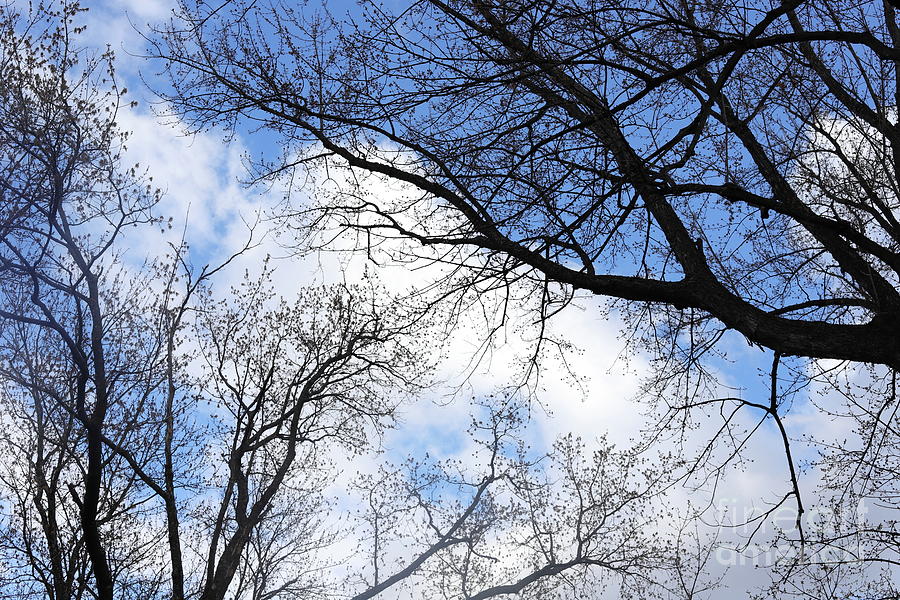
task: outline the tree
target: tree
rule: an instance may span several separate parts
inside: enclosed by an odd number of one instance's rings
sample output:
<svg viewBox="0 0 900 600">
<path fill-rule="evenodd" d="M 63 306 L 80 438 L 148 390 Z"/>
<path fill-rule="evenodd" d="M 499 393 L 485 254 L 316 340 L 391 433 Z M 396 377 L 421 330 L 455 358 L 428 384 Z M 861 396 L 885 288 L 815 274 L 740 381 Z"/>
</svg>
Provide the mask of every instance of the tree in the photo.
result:
<svg viewBox="0 0 900 600">
<path fill-rule="evenodd" d="M 617 450 L 603 439 L 590 453 L 583 442 L 569 435 L 558 440 L 551 450 L 536 452 L 527 445 L 522 430 L 527 420 L 525 407 L 510 396 L 488 398 L 477 407 L 470 432 L 481 448 L 474 465 L 412 457 L 403 471 L 388 471 L 363 478 L 360 483 L 368 501 L 362 517 L 371 564 L 344 585 L 349 590 L 360 584 L 355 578 L 365 576 L 363 591 L 352 595 L 353 600 L 367 600 L 404 586 L 418 597 L 487 599 L 514 596 L 525 598 L 592 597 L 611 587 L 622 597 L 691 598 L 715 587 L 702 568 L 691 575 L 683 568 L 690 544 L 702 541 L 660 530 L 655 524 L 661 519 L 674 519 L 677 512 L 666 506 L 660 489 L 671 483 L 670 471 L 678 462 L 670 457 L 657 457 L 653 462 L 640 452 Z M 388 559 L 398 547 L 414 551 L 390 572 Z"/>
<path fill-rule="evenodd" d="M 58 345 L 28 333 L 27 327 L 6 328 L 4 355 L 13 358 L 4 369 L 3 444 L 3 472 L 0 476 L 5 504 L 4 521 L 0 537 L 5 573 L 0 579 L 1 586 L 23 597 L 42 595 L 49 598 L 76 599 L 85 596 L 90 563 L 85 554 L 85 541 L 79 522 L 79 511 L 68 486 L 75 486 L 86 467 L 82 455 L 85 440 L 74 416 L 66 412 L 41 390 L 49 387 L 59 394 L 73 388 L 78 376 L 73 369 L 62 369 Z M 121 523 L 121 507 L 103 512 L 105 520 Z M 23 386 L 16 386 L 12 381 L 29 382 Z"/>
<path fill-rule="evenodd" d="M 281 134 L 292 149 L 263 176 L 308 163 L 297 155 L 306 144 L 320 145 L 327 159 L 404 181 L 451 216 L 442 230 L 403 225 L 389 204 L 373 202 L 331 207 L 342 214 L 369 214 L 360 227 L 411 237 L 421 243 L 475 247 L 495 257 L 500 271 L 526 270 L 534 277 L 601 295 L 695 310 L 781 354 L 897 365 L 897 240 L 891 153 L 872 158 L 869 170 L 856 169 L 846 149 L 837 144 L 810 145 L 815 132 L 829 139 L 828 123 L 845 122 L 864 138 L 892 144 L 894 10 L 890 5 L 791 2 L 752 12 L 739 5 L 680 2 L 595 4 L 420 1 L 397 16 L 368 5 L 364 19 L 347 25 L 277 4 L 183 4 L 182 25 L 174 24 L 159 52 L 177 90 L 167 97 L 194 126 L 251 118 Z M 810 167 L 816 160 L 847 167 L 846 180 L 840 183 Z"/>
<path fill-rule="evenodd" d="M 239 569 L 251 568 L 250 546 L 271 533 L 265 526 L 269 521 L 291 526 L 315 520 L 315 489 L 276 516 L 285 487 L 299 491 L 319 466 L 314 447 L 325 444 L 365 448 L 366 421 L 375 432 L 384 426 L 394 406 L 386 389 L 411 385 L 411 356 L 400 339 L 408 330 L 390 308 L 366 302 L 349 290 L 310 291 L 301 302 L 275 308 L 263 282 L 249 282 L 235 299 L 220 306 L 209 296 L 208 280 L 225 266 L 192 270 L 184 246 L 175 246 L 170 258 L 135 266 L 122 255 L 125 228 L 160 225 L 153 211 L 159 197 L 136 167 L 122 168 L 124 139 L 115 122 L 125 91 L 117 86 L 111 53 L 92 54 L 78 45 L 80 5 L 67 3 L 37 7 L 21 16 L 12 6 L 0 9 L 2 178 L 5 209 L 0 254 L 0 354 L 2 358 L 4 455 L 0 479 L 4 507 L 0 554 L 9 571 L 0 576 L 5 595 L 60 599 L 185 597 L 186 591 L 204 598 L 225 598 Z M 201 567 L 185 566 L 182 537 L 187 527 L 200 542 L 190 550 L 202 556 Z M 188 375 L 192 343 L 209 362 L 206 380 Z M 194 454 L 222 452 L 224 475 L 208 464 L 197 470 Z M 257 570 L 273 569 L 283 557 L 257 547 Z M 190 408 L 217 403 L 229 416 L 210 417 Z M 273 593 L 255 577 L 251 584 L 260 593 Z"/>
<path fill-rule="evenodd" d="M 142 297 L 123 277 L 112 244 L 124 228 L 157 221 L 150 212 L 158 197 L 133 170 L 119 168 L 123 139 L 114 122 L 126 91 L 115 86 L 110 53 L 86 53 L 69 42 L 80 30 L 74 22 L 81 9 L 74 3 L 55 7 L 41 6 L 21 17 L 11 6 L 0 13 L 2 144 L 0 179 L 5 207 L 0 265 L 5 373 L 15 424 L 24 430 L 7 441 L 22 463 L 13 466 L 21 480 L 8 481 L 23 511 L 16 514 L 27 561 L 50 597 L 77 598 L 86 592 L 85 573 L 90 573 L 97 598 L 112 599 L 117 578 L 127 596 L 136 564 L 146 557 L 146 539 L 128 538 L 137 531 L 128 524 L 142 512 L 133 472 L 121 469 L 121 460 L 105 451 L 107 440 L 130 445 L 138 414 L 126 403 L 147 393 L 145 377 L 153 365 L 154 350 L 141 335 L 126 336 L 128 330 L 140 331 Z M 40 517 L 38 531 L 25 508 L 32 504 Z M 117 527 L 118 536 L 111 539 L 109 527 Z"/>
<path fill-rule="evenodd" d="M 254 175 L 260 182 L 312 173 L 311 167 L 397 181 L 406 191 L 394 200 L 351 187 L 293 216 L 312 231 L 331 226 L 358 231 L 362 246 L 371 248 L 392 236 L 414 241 L 425 255 L 458 265 L 461 278 L 449 283 L 445 293 L 477 293 L 478 286 L 531 285 L 542 322 L 580 291 L 614 300 L 658 359 L 653 390 L 672 411 L 661 422 L 678 430 L 699 410 L 720 411 L 725 422 L 688 472 L 711 468 L 710 451 L 725 446 L 726 464 L 739 457 L 750 433 L 737 435 L 734 415 L 752 412 L 777 426 L 783 441 L 790 497 L 797 502 L 798 545 L 805 548 L 798 464 L 784 423 L 793 389 L 832 378 L 823 358 L 874 366 L 871 383 L 832 386 L 820 409 L 859 424 L 854 448 L 832 447 L 824 463 L 827 493 L 862 483 L 894 511 L 897 503 L 882 482 L 894 472 L 893 448 L 893 373 L 900 365 L 900 228 L 898 210 L 900 25 L 892 2 L 792 1 L 762 5 L 682 0 L 619 2 L 422 0 L 396 11 L 368 1 L 346 18 L 274 2 L 182 2 L 179 17 L 149 43 L 174 88 L 165 96 L 189 127 L 265 128 L 283 150 L 256 164 Z M 704 366 L 726 351 L 720 342 L 730 330 L 772 353 L 769 398 L 733 398 L 703 388 Z M 855 561 L 882 561 L 897 532 L 890 512 L 874 525 L 853 529 L 880 549 L 857 554 Z M 836 540 L 815 534 L 824 548 Z"/>
</svg>

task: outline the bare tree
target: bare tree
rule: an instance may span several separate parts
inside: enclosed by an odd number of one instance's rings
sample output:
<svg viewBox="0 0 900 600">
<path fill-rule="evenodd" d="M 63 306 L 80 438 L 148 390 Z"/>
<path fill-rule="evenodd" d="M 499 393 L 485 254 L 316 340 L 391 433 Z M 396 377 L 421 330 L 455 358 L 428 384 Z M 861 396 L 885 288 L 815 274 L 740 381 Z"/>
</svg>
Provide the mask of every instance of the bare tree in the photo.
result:
<svg viewBox="0 0 900 600">
<path fill-rule="evenodd" d="M 392 310 L 347 291 L 310 291 L 301 303 L 265 308 L 272 299 L 262 283 L 250 284 L 219 307 L 204 286 L 224 266 L 192 271 L 182 246 L 156 265 L 133 266 L 120 255 L 124 228 L 160 224 L 152 211 L 159 197 L 135 169 L 121 167 L 124 136 L 114 123 L 125 91 L 117 88 L 111 53 L 93 54 L 77 45 L 81 9 L 76 2 L 36 7 L 20 17 L 12 6 L 2 9 L 2 137 L 5 150 L 0 165 L 5 206 L 0 266 L 4 408 L 2 422 L 5 432 L 3 468 L 4 528 L 0 546 L 9 571 L 2 583 L 17 597 L 96 598 L 227 597 L 236 572 L 251 570 L 255 597 L 272 595 L 270 572 L 285 556 L 264 546 L 269 521 L 281 527 L 317 521 L 313 497 L 288 503 L 281 491 L 302 492 L 306 473 L 316 474 L 318 444 L 364 449 L 367 432 L 384 427 L 395 402 L 386 390 L 406 384 L 427 361 L 412 356 L 400 340 L 408 329 Z M 191 353 L 182 347 L 197 347 L 208 363 L 204 379 L 189 376 Z M 184 566 L 184 525 L 199 543 L 190 549 L 202 561 Z M 226 414 L 214 418 L 189 409 L 217 403 Z M 216 472 L 216 461 L 197 460 L 205 452 L 223 457 L 224 472 Z M 304 545 L 296 542 L 288 553 L 301 553 Z M 241 581 L 232 592 L 242 594 L 247 590 Z"/>
<path fill-rule="evenodd" d="M 424 1 L 395 15 L 368 4 L 363 17 L 349 24 L 277 3 L 187 3 L 157 50 L 172 78 L 174 108 L 196 127 L 248 118 L 282 135 L 289 150 L 261 172 L 262 177 L 300 168 L 312 159 L 302 150 L 313 143 L 317 158 L 394 178 L 419 191 L 413 203 L 434 202 L 433 211 L 452 216 L 439 223 L 407 224 L 396 213 L 412 207 L 369 200 L 329 208 L 372 233 L 399 234 L 424 244 L 478 248 L 494 257 L 495 275 L 525 270 L 533 277 L 606 296 L 695 310 L 698 326 L 711 319 L 780 354 L 853 360 L 896 366 L 897 261 L 894 180 L 890 152 L 882 157 L 886 178 L 850 167 L 840 191 L 823 171 L 809 168 L 812 158 L 848 163 L 841 146 L 810 147 L 808 139 L 835 119 L 854 124 L 861 136 L 893 143 L 895 13 L 891 5 L 789 2 L 755 12 L 739 4 L 659 3 L 457 2 Z"/>
<path fill-rule="evenodd" d="M 509 396 L 478 405 L 470 432 L 478 448 L 474 464 L 414 457 L 400 470 L 393 469 L 363 477 L 359 484 L 368 502 L 359 517 L 367 534 L 360 537 L 369 565 L 346 582 L 347 589 L 363 588 L 351 598 L 365 600 L 405 589 L 415 597 L 484 599 L 509 597 L 536 598 L 592 597 L 611 587 L 620 597 L 692 598 L 713 588 L 716 582 L 696 572 L 687 591 L 677 580 L 685 554 L 676 531 L 658 526 L 661 519 L 677 520 L 661 493 L 673 480 L 672 469 L 677 461 L 663 456 L 652 462 L 638 452 L 620 451 L 603 440 L 591 450 L 574 436 L 563 437 L 547 452 L 534 452 L 525 441 L 526 409 Z"/>
<path fill-rule="evenodd" d="M 126 332 L 140 329 L 144 297 L 123 278 L 111 245 L 124 227 L 155 222 L 150 211 L 158 197 L 133 170 L 122 170 L 119 163 L 124 137 L 116 130 L 115 119 L 125 91 L 115 86 L 110 54 L 84 52 L 70 42 L 77 32 L 78 5 L 68 4 L 57 7 L 38 7 L 20 17 L 12 6 L 2 9 L 2 123 L 0 133 L 4 150 L 0 167 L 5 213 L 0 261 L 7 377 L 22 391 L 13 394 L 34 402 L 22 410 L 17 425 L 32 425 L 17 453 L 20 460 L 34 461 L 29 468 L 17 465 L 34 496 L 27 499 L 39 513 L 50 571 L 32 571 L 56 597 L 77 597 L 85 591 L 84 564 L 77 559 L 84 552 L 97 598 L 113 599 L 116 578 L 121 582 L 123 595 L 145 548 L 145 541 L 129 540 L 125 519 L 136 518 L 143 502 L 130 471 L 121 471 L 105 447 L 107 437 L 125 445 L 134 431 L 147 369 L 153 365 L 154 349 L 141 347 L 146 340 Z M 109 538 L 110 527 L 118 527 L 118 540 Z M 72 530 L 72 514 L 78 514 L 78 530 Z M 55 529 L 53 519 L 69 521 Z M 20 521 L 24 533 L 33 523 Z M 137 396 L 136 406 L 123 403 Z M 29 490 L 12 488 L 28 496 Z"/>
<path fill-rule="evenodd" d="M 208 401 L 217 408 L 216 444 L 209 451 L 222 454 L 221 471 L 212 476 L 214 495 L 202 525 L 206 557 L 200 598 L 224 599 L 236 574 L 252 569 L 256 596 L 275 593 L 272 588 L 279 580 L 272 571 L 288 572 L 292 554 L 304 555 L 308 565 L 314 565 L 319 545 L 316 499 L 329 456 L 342 448 L 354 454 L 368 450 L 368 438 L 387 425 L 399 398 L 395 392 L 414 385 L 413 378 L 425 363 L 403 340 L 411 330 L 388 309 L 373 310 L 375 300 L 349 290 L 313 290 L 295 305 L 284 304 L 266 311 L 263 303 L 271 298 L 253 284 L 235 290 L 235 298 L 220 310 L 207 311 L 202 317 L 203 353 L 209 369 Z M 311 522 L 282 541 L 273 538 L 286 521 L 295 527 Z M 253 548 L 259 564 L 247 563 L 247 552 Z M 280 587 L 295 586 L 298 582 L 281 581 Z M 265 547 L 265 539 L 284 548 Z M 300 496 L 292 500 L 281 497 L 287 493 Z"/>
<path fill-rule="evenodd" d="M 65 599 L 75 599 L 84 596 L 89 565 L 79 524 L 78 508 L 71 496 L 67 484 L 78 480 L 84 465 L 80 458 L 80 446 L 84 441 L 74 416 L 65 412 L 41 391 L 42 387 L 67 388 L 73 386 L 72 373 L 61 368 L 57 348 L 42 344 L 36 336 L 26 335 L 21 348 L 3 348 L 9 363 L 4 370 L 3 449 L 2 497 L 7 505 L 0 544 L 6 569 L 0 583 L 23 598 L 29 596 Z M 11 375 L 30 384 L 22 387 L 11 384 Z M 28 327 L 18 326 L 19 334 L 25 333 Z"/>
</svg>

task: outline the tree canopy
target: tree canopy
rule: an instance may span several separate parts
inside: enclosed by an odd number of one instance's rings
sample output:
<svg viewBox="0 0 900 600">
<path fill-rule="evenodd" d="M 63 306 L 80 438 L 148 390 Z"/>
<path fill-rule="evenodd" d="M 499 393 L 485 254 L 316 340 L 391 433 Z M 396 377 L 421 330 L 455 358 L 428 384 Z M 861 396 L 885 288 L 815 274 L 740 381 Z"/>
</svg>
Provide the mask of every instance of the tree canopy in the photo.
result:
<svg viewBox="0 0 900 600">
<path fill-rule="evenodd" d="M 512 273 L 633 302 L 697 311 L 677 325 L 733 329 L 780 354 L 898 365 L 898 254 L 896 125 L 898 37 L 894 8 L 886 3 L 792 1 L 750 6 L 731 2 L 458 2 L 422 1 L 394 13 L 379 4 L 362 3 L 363 17 L 345 19 L 275 2 L 184 3 L 181 17 L 154 52 L 164 60 L 175 90 L 168 97 L 178 114 L 195 127 L 252 121 L 279 135 L 286 150 L 260 166 L 260 178 L 303 168 L 314 158 L 386 176 L 414 187 L 421 204 L 442 215 L 412 223 L 396 217 L 416 203 L 395 207 L 388 199 L 340 200 L 322 209 L 371 234 L 398 234 L 424 244 L 477 249 L 487 256 L 496 277 Z"/>
<path fill-rule="evenodd" d="M 260 153 L 247 157 L 250 185 L 269 186 L 270 224 L 295 234 L 294 249 L 360 251 L 372 261 L 441 265 L 436 282 L 410 296 L 372 282 L 308 287 L 282 299 L 271 282 L 294 275 L 265 263 L 227 290 L 217 282 L 254 240 L 216 265 L 196 267 L 184 239 L 138 265 L 125 259 L 125 229 L 166 226 L 158 192 L 140 166 L 128 166 L 119 115 L 131 109 L 110 53 L 81 47 L 83 8 L 75 1 L 0 7 L 0 448 L 0 598 L 292 600 L 321 597 L 546 598 L 618 596 L 693 600 L 713 595 L 724 570 L 720 549 L 774 556 L 762 595 L 789 598 L 897 598 L 900 451 L 896 389 L 900 355 L 900 23 L 893 2 L 834 0 L 740 1 L 672 0 L 416 0 L 410 3 L 310 4 L 285 0 L 180 0 L 170 20 L 146 31 L 145 78 L 163 100 L 161 111 L 189 132 L 222 131 L 226 141 L 253 140 Z M 418 446 L 401 465 L 382 460 L 381 436 L 402 424 L 397 411 L 423 400 L 449 334 L 474 300 L 488 322 L 475 345 L 503 344 L 501 329 L 524 312 L 535 333 L 523 380 L 543 368 L 548 324 L 578 297 L 604 300 L 624 327 L 625 354 L 642 356 L 643 427 L 630 448 L 564 434 L 546 448 L 533 447 L 528 427 L 541 392 L 520 393 L 528 381 L 495 381 L 499 391 L 472 399 L 467 458 L 435 458 Z M 742 520 L 717 511 L 724 487 L 754 459 L 753 439 L 770 439 L 766 479 L 734 486 L 752 508 Z M 735 339 L 763 351 L 767 365 L 727 363 Z M 754 385 L 726 383 L 745 368 L 761 371 Z M 355 477 L 343 471 L 355 455 L 371 463 Z M 823 431 L 797 426 L 812 415 Z"/>
</svg>

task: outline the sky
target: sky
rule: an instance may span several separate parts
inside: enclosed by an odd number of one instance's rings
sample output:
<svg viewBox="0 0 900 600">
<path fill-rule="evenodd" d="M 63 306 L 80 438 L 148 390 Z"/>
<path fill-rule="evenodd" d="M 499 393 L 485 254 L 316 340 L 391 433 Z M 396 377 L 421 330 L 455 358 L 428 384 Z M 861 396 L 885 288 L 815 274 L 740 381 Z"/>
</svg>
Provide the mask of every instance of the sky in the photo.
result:
<svg viewBox="0 0 900 600">
<path fill-rule="evenodd" d="M 139 103 L 121 114 L 120 125 L 130 132 L 127 159 L 140 163 L 165 193 L 159 213 L 173 217 L 173 229 L 158 235 L 140 231 L 128 242 L 133 260 L 161 255 L 183 231 L 195 261 L 217 263 L 247 242 L 250 225 L 278 200 L 279 190 L 263 192 L 242 186 L 243 154 L 260 150 L 266 140 L 239 136 L 229 144 L 223 144 L 220 131 L 186 135 L 144 83 L 154 83 L 154 67 L 140 58 L 145 43 L 140 32 L 170 15 L 174 4 L 168 0 L 88 0 L 86 42 L 101 49 L 108 44 L 117 54 L 118 75 L 129 88 L 129 97 Z M 553 333 L 571 342 L 576 350 L 567 357 L 576 382 L 557 361 L 547 360 L 529 428 L 536 444 L 549 447 L 558 436 L 573 432 L 591 443 L 603 436 L 626 448 L 645 428 L 644 405 L 638 400 L 641 375 L 650 369 L 647 356 L 623 357 L 622 323 L 598 299 L 589 297 L 580 299 L 552 321 Z M 464 328 L 451 340 L 437 374 L 446 383 L 430 391 L 428 397 L 402 408 L 401 426 L 384 438 L 385 457 L 395 460 L 424 451 L 435 457 L 468 459 L 473 449 L 465 434 L 470 418 L 468 399 L 509 384 L 515 377 L 516 358 L 529 349 L 528 330 L 510 330 L 504 344 L 470 373 L 471 355 L 478 345 Z M 361 256 L 350 257 L 331 254 L 292 257 L 262 221 L 252 235 L 257 244 L 215 283 L 224 290 L 247 270 L 254 271 L 268 254 L 276 258 L 278 292 L 290 297 L 300 286 L 359 279 L 367 269 L 378 269 Z M 784 493 L 787 473 L 777 431 L 767 423 L 754 436 L 746 449 L 747 469 L 730 475 L 720 499 L 737 518 L 747 510 L 758 509 Z M 765 393 L 764 382 L 770 356 L 748 345 L 739 335 L 725 339 L 732 363 L 718 365 L 721 385 L 747 397 Z M 807 433 L 839 435 L 838 426 L 801 399 L 785 422 L 795 438 Z M 379 275 L 399 292 L 425 284 L 441 272 L 385 266 Z M 743 564 L 729 572 L 725 590 L 712 598 L 725 598 L 767 579 L 748 559 L 737 559 Z M 372 469 L 380 458 L 362 457 L 356 469 Z M 802 483 L 810 494 L 817 477 L 813 472 Z M 377 194 L 400 193 L 388 185 L 380 184 Z M 700 423 L 698 440 L 716 424 Z M 689 490 L 675 492 L 685 501 L 692 496 Z M 337 481 L 332 492 L 338 495 L 345 482 Z M 717 558 L 727 563 L 732 558 L 725 554 Z M 756 415 L 746 415 L 748 426 Z"/>
</svg>

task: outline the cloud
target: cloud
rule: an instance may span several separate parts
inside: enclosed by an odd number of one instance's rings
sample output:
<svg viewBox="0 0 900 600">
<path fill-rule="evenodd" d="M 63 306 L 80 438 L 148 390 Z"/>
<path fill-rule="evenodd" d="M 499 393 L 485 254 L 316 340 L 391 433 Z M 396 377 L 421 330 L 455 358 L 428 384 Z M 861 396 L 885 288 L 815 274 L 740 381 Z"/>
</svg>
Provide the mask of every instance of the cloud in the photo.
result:
<svg viewBox="0 0 900 600">
<path fill-rule="evenodd" d="M 141 57 L 145 48 L 144 35 L 148 34 L 150 26 L 158 25 L 169 16 L 176 5 L 175 1 L 163 0 L 122 0 L 90 2 L 83 5 L 89 10 L 82 18 L 87 26 L 82 38 L 87 46 L 102 50 L 108 47 L 114 51 L 117 59 L 116 64 L 120 78 L 124 77 L 132 89 L 139 92 L 140 79 L 137 71 L 146 66 Z M 139 97 L 142 101 L 146 96 Z"/>
<path fill-rule="evenodd" d="M 140 164 L 152 180 L 152 184 L 164 191 L 163 200 L 157 208 L 159 214 L 173 218 L 174 234 L 180 236 L 182 231 L 195 253 L 213 259 L 229 254 L 240 245 L 239 240 L 246 238 L 248 224 L 253 224 L 260 209 L 258 195 L 240 185 L 237 178 L 244 172 L 241 160 L 242 148 L 239 143 L 225 145 L 216 133 L 203 133 L 187 136 L 181 134 L 177 127 L 147 111 L 127 110 L 120 115 L 119 123 L 124 130 L 130 132 L 126 159 Z"/>
</svg>

